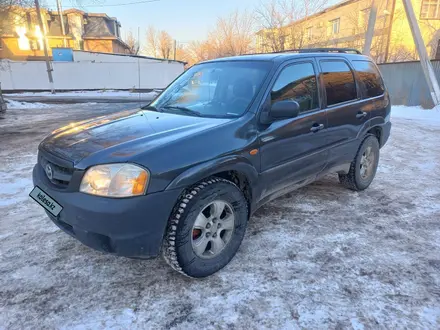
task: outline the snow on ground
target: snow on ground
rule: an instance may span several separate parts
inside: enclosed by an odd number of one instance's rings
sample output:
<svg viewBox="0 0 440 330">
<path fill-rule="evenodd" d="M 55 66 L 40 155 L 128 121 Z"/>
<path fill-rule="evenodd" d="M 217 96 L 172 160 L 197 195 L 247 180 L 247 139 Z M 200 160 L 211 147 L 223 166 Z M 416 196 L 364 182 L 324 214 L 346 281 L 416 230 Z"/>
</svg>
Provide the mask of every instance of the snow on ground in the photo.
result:
<svg viewBox="0 0 440 330">
<path fill-rule="evenodd" d="M 418 121 L 431 122 L 437 125 L 440 121 L 440 108 L 436 109 L 436 108 L 430 110 L 424 109 L 421 107 L 396 106 L 395 106 L 392 108 L 391 119 L 398 118 L 413 119 L 417 119 Z"/>
<path fill-rule="evenodd" d="M 6 101 L 8 109 L 34 109 L 49 108 L 52 106 L 51 105 L 43 103 L 39 103 L 37 102 L 33 103 L 25 102 L 10 100 L 7 99 Z"/>
<path fill-rule="evenodd" d="M 30 102 L 54 102 L 61 103 L 90 102 L 120 101 L 119 102 L 129 101 L 133 102 L 138 101 L 144 102 L 153 100 L 160 92 L 160 90 L 156 90 L 144 93 L 138 93 L 128 91 L 108 90 L 100 90 L 96 91 L 83 91 L 59 92 L 52 94 L 49 92 L 32 92 L 20 93 L 4 94 L 5 98 L 10 100 Z"/>
<path fill-rule="evenodd" d="M 371 187 L 363 192 L 352 192 L 341 187 L 335 175 L 329 175 L 318 182 L 282 197 L 264 206 L 251 218 L 243 244 L 231 264 L 210 278 L 199 280 L 188 279 L 174 272 L 160 259 L 145 261 L 120 258 L 93 251 L 60 231 L 49 220 L 42 209 L 26 196 L 32 188 L 31 171 L 35 162 L 38 142 L 52 130 L 69 122 L 124 109 L 127 105 L 97 105 L 86 107 L 76 105 L 60 108 L 10 110 L 0 122 L 0 267 L 0 329 L 44 328 L 85 329 L 111 328 L 116 329 L 216 329 L 223 328 L 252 329 L 257 328 L 290 329 L 346 328 L 361 329 L 389 328 L 440 329 L 440 154 L 438 145 L 440 140 L 440 125 L 431 119 L 420 118 L 422 110 L 394 108 L 392 136 L 381 152 L 380 168 Z M 423 116 L 437 116 L 427 111 Z"/>
<path fill-rule="evenodd" d="M 49 92 L 33 92 L 15 93 L 7 94 L 7 96 L 40 96 L 51 97 L 60 96 L 73 97 L 71 96 L 78 97 L 98 97 L 115 96 L 132 97 L 136 98 L 140 96 L 138 92 L 125 91 L 117 90 L 98 90 L 94 91 L 82 91 L 60 92 L 56 92 L 56 95 Z M 139 93 L 142 95 L 148 95 L 155 96 L 161 90 L 155 90 L 155 91 L 144 93 Z"/>
</svg>

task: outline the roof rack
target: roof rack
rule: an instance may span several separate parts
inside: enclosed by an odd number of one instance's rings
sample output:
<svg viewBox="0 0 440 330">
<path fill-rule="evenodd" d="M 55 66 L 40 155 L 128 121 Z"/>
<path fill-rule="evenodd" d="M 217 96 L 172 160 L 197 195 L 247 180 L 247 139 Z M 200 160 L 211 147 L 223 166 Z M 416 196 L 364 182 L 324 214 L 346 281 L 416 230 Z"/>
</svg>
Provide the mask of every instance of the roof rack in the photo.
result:
<svg viewBox="0 0 440 330">
<path fill-rule="evenodd" d="M 294 52 L 301 53 L 309 53 L 318 52 L 339 53 L 349 53 L 362 55 L 362 54 L 359 50 L 352 48 L 306 48 L 302 49 L 290 49 L 279 51 L 270 52 L 252 53 L 242 54 L 238 56 L 257 55 L 273 54 L 288 53 Z"/>
<path fill-rule="evenodd" d="M 300 53 L 320 52 L 328 52 L 343 53 L 347 53 L 362 54 L 359 50 L 351 48 L 311 48 L 307 49 L 296 49 L 291 51 L 296 51 Z"/>
</svg>

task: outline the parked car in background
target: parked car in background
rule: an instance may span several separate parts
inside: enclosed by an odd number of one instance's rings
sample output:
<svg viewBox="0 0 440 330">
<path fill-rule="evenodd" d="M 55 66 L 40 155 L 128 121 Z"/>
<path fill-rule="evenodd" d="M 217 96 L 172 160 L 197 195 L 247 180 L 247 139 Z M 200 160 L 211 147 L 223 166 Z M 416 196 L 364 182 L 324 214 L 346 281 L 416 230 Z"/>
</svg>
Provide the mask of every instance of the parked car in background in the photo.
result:
<svg viewBox="0 0 440 330">
<path fill-rule="evenodd" d="M 161 253 L 172 268 L 190 277 L 203 277 L 213 274 L 229 263 L 240 247 L 250 216 L 263 204 L 294 189 L 308 184 L 328 173 L 336 173 L 344 186 L 359 191 L 366 189 L 375 177 L 381 148 L 387 141 L 390 134 L 390 99 L 377 67 L 370 58 L 350 50 L 339 49 L 300 51 L 302 52 L 243 56 L 213 60 L 196 65 L 186 71 L 148 106 L 137 110 L 124 112 L 64 127 L 52 133 L 39 146 L 38 162 L 33 171 L 34 190 L 29 195 L 45 208 L 51 220 L 65 232 L 87 245 L 101 251 L 134 258 L 154 257 Z"/>
</svg>

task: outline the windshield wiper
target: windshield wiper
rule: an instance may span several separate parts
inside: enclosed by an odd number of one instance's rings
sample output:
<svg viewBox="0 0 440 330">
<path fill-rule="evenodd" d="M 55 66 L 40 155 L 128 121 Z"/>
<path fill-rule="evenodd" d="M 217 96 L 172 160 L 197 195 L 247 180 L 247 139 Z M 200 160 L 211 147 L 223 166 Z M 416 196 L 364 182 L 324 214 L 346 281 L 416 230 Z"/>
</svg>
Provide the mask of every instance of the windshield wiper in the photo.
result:
<svg viewBox="0 0 440 330">
<path fill-rule="evenodd" d="M 161 110 L 155 107 L 150 105 L 147 105 L 140 108 L 143 110 L 148 110 L 158 112 L 162 112 Z"/>
<path fill-rule="evenodd" d="M 166 109 L 175 109 L 187 114 L 200 117 L 203 115 L 199 112 L 185 107 L 180 106 L 168 105 L 161 108 Z"/>
</svg>

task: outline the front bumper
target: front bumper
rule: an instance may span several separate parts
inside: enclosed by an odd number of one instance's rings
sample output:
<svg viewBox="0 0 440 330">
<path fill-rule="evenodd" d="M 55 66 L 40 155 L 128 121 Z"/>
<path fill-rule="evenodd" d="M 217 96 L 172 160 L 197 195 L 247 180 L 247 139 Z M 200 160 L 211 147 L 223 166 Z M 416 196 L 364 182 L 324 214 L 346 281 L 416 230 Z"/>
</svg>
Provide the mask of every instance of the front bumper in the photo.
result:
<svg viewBox="0 0 440 330">
<path fill-rule="evenodd" d="M 181 191 L 174 190 L 155 193 L 148 195 L 119 199 L 94 196 L 78 192 L 65 191 L 55 188 L 47 178 L 41 166 L 37 163 L 33 170 L 33 182 L 64 207 L 57 218 L 48 213 L 50 219 L 61 229 L 87 246 L 100 251 L 127 257 L 143 258 L 154 257 L 159 254 L 168 219 Z"/>
</svg>

